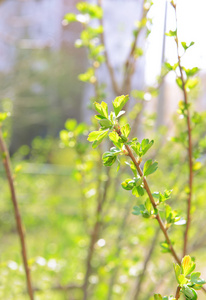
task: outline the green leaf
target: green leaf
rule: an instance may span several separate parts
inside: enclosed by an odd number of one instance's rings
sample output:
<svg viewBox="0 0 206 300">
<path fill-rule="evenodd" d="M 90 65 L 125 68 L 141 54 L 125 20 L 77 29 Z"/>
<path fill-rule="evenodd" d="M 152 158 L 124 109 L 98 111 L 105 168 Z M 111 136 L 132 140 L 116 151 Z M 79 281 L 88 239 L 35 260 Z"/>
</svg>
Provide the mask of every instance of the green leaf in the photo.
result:
<svg viewBox="0 0 206 300">
<path fill-rule="evenodd" d="M 88 137 L 88 141 L 93 142 L 93 143 L 92 147 L 95 148 L 97 147 L 108 134 L 108 130 L 101 131 L 101 130 L 99 131 L 94 131 L 90 133 Z"/>
<path fill-rule="evenodd" d="M 127 138 L 129 136 L 131 129 L 129 124 L 127 124 L 121 127 L 121 131 L 124 137 L 125 136 Z"/>
<path fill-rule="evenodd" d="M 131 147 L 138 156 L 141 156 L 141 154 L 140 150 L 141 144 L 138 142 L 132 142 L 131 145 Z"/>
<path fill-rule="evenodd" d="M 184 68 L 184 70 L 186 74 L 188 77 L 193 76 L 198 72 L 199 72 L 200 69 L 197 67 L 193 67 L 195 68 L 189 69 Z"/>
<path fill-rule="evenodd" d="M 137 215 L 141 215 L 143 211 L 144 213 L 145 209 L 145 206 L 142 204 L 138 206 L 134 206 L 133 208 L 134 212 L 133 210 L 132 214 Z"/>
<path fill-rule="evenodd" d="M 169 33 L 165 33 L 165 35 L 171 37 L 175 37 L 177 33 L 176 29 L 175 31 L 170 30 Z"/>
<path fill-rule="evenodd" d="M 77 18 L 76 14 L 72 13 L 69 13 L 64 16 L 64 20 L 65 20 L 69 23 L 67 24 L 74 22 L 78 21 L 77 20 Z"/>
<path fill-rule="evenodd" d="M 0 113 L 0 122 L 2 122 L 10 115 L 8 113 L 4 112 L 5 113 L 1 112 Z"/>
<path fill-rule="evenodd" d="M 109 135 L 110 140 L 112 141 L 115 146 L 121 149 L 122 148 L 122 144 L 123 144 L 122 140 L 119 135 L 115 132 L 113 131 L 114 132 L 110 132 Z"/>
<path fill-rule="evenodd" d="M 111 166 L 116 160 L 116 156 L 115 155 L 111 156 L 113 155 L 108 155 L 107 152 L 103 154 L 103 158 L 102 156 L 104 166 Z"/>
<path fill-rule="evenodd" d="M 170 63 L 166 62 L 164 64 L 166 68 L 170 71 L 173 70 L 173 67 Z"/>
<path fill-rule="evenodd" d="M 201 273 L 199 272 L 193 272 L 191 275 L 191 279 L 190 277 L 191 282 L 196 284 L 201 285 L 205 284 L 206 282 L 205 280 L 200 278 Z"/>
<path fill-rule="evenodd" d="M 179 284 L 180 282 L 179 281 L 179 277 L 181 273 L 181 267 L 177 264 L 173 264 L 175 272 L 176 279 Z"/>
<path fill-rule="evenodd" d="M 159 294 L 154 294 L 154 300 L 163 300 L 162 296 Z"/>
<path fill-rule="evenodd" d="M 165 253 L 170 253 L 171 252 L 169 244 L 165 241 L 166 242 L 161 242 L 160 245 L 162 249 L 162 252 Z"/>
<path fill-rule="evenodd" d="M 113 103 L 114 111 L 116 116 L 118 116 L 119 113 L 127 102 L 128 102 L 129 98 L 129 96 L 128 95 L 124 96 L 126 95 L 121 95 L 123 96 L 116 97 Z"/>
<path fill-rule="evenodd" d="M 132 194 L 136 196 L 137 197 L 143 196 L 144 194 L 144 189 L 140 186 L 134 186 L 132 190 Z"/>
<path fill-rule="evenodd" d="M 94 106 L 97 112 L 103 117 L 107 119 L 108 117 L 108 107 L 107 102 L 106 104 L 103 100 L 101 104 L 96 102 L 95 101 Z"/>
<path fill-rule="evenodd" d="M 125 181 L 121 183 L 122 187 L 126 190 L 132 190 L 135 184 L 135 181 L 131 179 L 126 179 Z"/>
<path fill-rule="evenodd" d="M 186 83 L 185 86 L 186 90 L 189 91 L 195 87 L 196 87 L 199 82 L 198 78 L 189 78 Z"/>
<path fill-rule="evenodd" d="M 195 44 L 193 43 L 195 42 L 191 42 L 188 46 L 186 43 L 187 42 L 181 42 L 182 46 L 183 47 L 185 51 L 190 47 Z"/>
<path fill-rule="evenodd" d="M 152 208 L 153 208 L 151 202 L 149 198 L 147 198 L 147 200 L 145 202 L 145 206 L 148 212 L 151 214 Z"/>
<path fill-rule="evenodd" d="M 194 263 L 189 255 L 185 256 L 182 260 L 181 266 L 182 268 L 182 273 L 186 276 L 190 274 L 195 268 L 195 263 Z"/>
<path fill-rule="evenodd" d="M 190 288 L 186 285 L 184 285 L 181 290 L 185 296 L 187 300 L 196 300 L 197 298 L 197 294 L 194 289 Z"/>
<path fill-rule="evenodd" d="M 158 162 L 154 162 L 153 164 L 151 159 L 145 162 L 143 170 L 144 176 L 147 176 L 155 172 L 158 168 Z"/>
<path fill-rule="evenodd" d="M 76 6 L 79 11 L 83 14 L 90 14 L 88 15 L 92 18 L 96 18 L 101 19 L 103 15 L 103 12 L 101 7 L 97 5 L 93 4 L 90 4 L 86 2 L 79 2 Z"/>
<path fill-rule="evenodd" d="M 183 86 L 182 81 L 180 77 L 179 76 L 176 80 L 176 82 L 181 89 L 183 89 Z"/>
<path fill-rule="evenodd" d="M 89 68 L 85 73 L 79 74 L 78 79 L 81 81 L 86 82 L 90 81 L 91 82 L 95 80 L 94 70 L 93 68 Z"/>
<path fill-rule="evenodd" d="M 183 274 L 180 274 L 178 277 L 178 283 L 179 283 L 181 287 L 188 282 L 188 279 L 186 278 L 185 277 Z"/>
<path fill-rule="evenodd" d="M 141 143 L 142 155 L 145 155 L 147 151 L 151 148 L 154 143 L 154 140 L 151 140 L 149 143 L 149 139 L 143 139 Z"/>
<path fill-rule="evenodd" d="M 101 119 L 103 120 L 99 120 L 99 123 L 102 127 L 107 128 L 111 128 L 112 127 L 112 123 L 107 119 Z"/>
</svg>

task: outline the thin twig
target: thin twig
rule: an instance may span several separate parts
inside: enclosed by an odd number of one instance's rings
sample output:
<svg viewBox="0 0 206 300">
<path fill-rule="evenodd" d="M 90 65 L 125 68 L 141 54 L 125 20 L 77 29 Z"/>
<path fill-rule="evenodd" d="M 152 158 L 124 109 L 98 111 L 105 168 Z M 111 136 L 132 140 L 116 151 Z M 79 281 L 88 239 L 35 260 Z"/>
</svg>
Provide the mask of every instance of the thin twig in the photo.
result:
<svg viewBox="0 0 206 300">
<path fill-rule="evenodd" d="M 137 44 L 138 38 L 140 33 L 144 27 L 141 27 L 135 35 L 134 39 L 132 43 L 130 51 L 128 57 L 125 62 L 124 67 L 124 75 L 122 89 L 122 94 L 127 94 L 130 92 L 131 88 L 131 78 L 135 71 L 135 61 L 136 63 L 135 51 Z M 142 15 L 140 23 L 146 16 L 147 14 L 147 9 L 144 8 L 144 3 L 143 1 L 142 10 Z"/>
<path fill-rule="evenodd" d="M 95 244 L 99 236 L 99 234 L 101 226 L 101 218 L 103 206 L 107 198 L 107 192 L 111 181 L 110 180 L 109 173 L 107 173 L 108 177 L 104 187 L 104 192 L 102 196 L 102 199 L 98 201 L 98 203 L 96 211 L 96 220 L 92 231 L 89 248 L 87 257 L 86 262 L 86 271 L 84 279 L 83 287 L 83 291 L 84 297 L 83 295 L 83 300 L 87 300 L 88 298 L 88 292 L 89 276 L 91 275 L 92 269 L 92 264 L 91 264 L 94 252 L 94 250 Z M 110 169 L 108 169 L 108 172 L 109 172 Z"/>
<path fill-rule="evenodd" d="M 26 275 L 26 280 L 28 293 L 31 300 L 34 300 L 34 298 L 31 279 L 29 266 L 28 265 L 27 254 L 26 245 L 23 226 L 19 208 L 15 189 L 10 163 L 10 157 L 3 137 L 1 125 L 0 128 L 0 150 L 2 153 L 2 157 L 5 170 L 7 177 L 8 182 L 10 189 L 12 202 L 13 204 L 16 222 L 16 226 L 20 241 L 21 247 L 22 258 L 25 271 Z"/>
<path fill-rule="evenodd" d="M 125 144 L 125 147 L 128 152 L 128 156 L 130 157 L 134 164 L 141 178 L 143 178 L 144 187 L 148 195 L 152 205 L 155 210 L 157 210 L 157 206 L 153 197 L 150 189 L 146 179 L 141 169 L 140 164 L 136 159 L 133 154 L 131 149 L 130 149 L 129 145 Z M 181 264 L 181 260 L 180 259 L 177 255 L 174 249 L 171 241 L 168 235 L 167 231 L 159 214 L 158 212 L 156 215 L 156 220 L 157 220 L 162 231 L 168 244 L 172 255 L 176 261 L 179 265 Z M 116 130 L 120 137 L 121 136 L 121 132 L 120 130 Z"/>
<path fill-rule="evenodd" d="M 148 264 L 154 251 L 157 241 L 160 230 L 160 228 L 157 229 L 152 241 L 151 246 L 148 253 L 145 258 L 142 271 L 138 277 L 137 280 L 135 288 L 135 292 L 133 300 L 138 300 L 139 296 L 141 292 L 141 290 L 142 284 L 144 279 Z"/>
<path fill-rule="evenodd" d="M 175 38 L 177 48 L 178 62 L 180 73 L 182 83 L 182 87 L 184 98 L 185 106 L 187 113 L 187 122 L 188 142 L 188 153 L 189 173 L 189 192 L 187 202 L 187 220 L 186 227 L 184 235 L 183 258 L 185 256 L 187 252 L 188 236 L 189 229 L 191 221 L 191 206 L 192 198 L 193 178 L 193 173 L 192 152 L 192 132 L 190 116 L 190 112 L 188 106 L 188 96 L 186 90 L 185 84 L 186 84 L 183 73 L 183 68 L 181 64 L 181 58 L 179 52 L 179 44 L 178 40 L 177 29 L 176 30 L 176 40 Z M 177 23 L 177 14 L 176 5 L 174 5 L 176 20 L 176 25 Z"/>
<path fill-rule="evenodd" d="M 157 206 L 153 197 L 146 179 L 144 176 L 139 164 L 135 158 L 129 146 L 127 145 L 125 145 L 126 148 L 128 152 L 128 154 L 134 163 L 137 170 L 141 178 L 142 177 L 143 179 L 144 187 L 148 195 L 152 205 L 155 210 L 157 209 Z M 181 264 L 181 261 L 177 255 L 172 245 L 172 243 L 168 235 L 166 228 L 165 228 L 160 216 L 158 212 L 156 215 L 156 218 L 163 233 L 168 244 L 172 255 L 175 259 L 178 264 Z"/>
<path fill-rule="evenodd" d="M 118 97 L 121 93 L 121 91 L 119 87 L 115 78 L 114 70 L 110 62 L 106 46 L 105 45 L 105 41 L 104 34 L 103 32 L 100 36 L 101 41 L 102 45 L 104 45 L 105 64 L 106 63 L 110 76 L 113 90 Z M 98 4 L 102 9 L 102 0 L 98 0 Z M 99 21 L 101 26 L 103 27 L 103 20 L 102 17 Z"/>
<path fill-rule="evenodd" d="M 176 292 L 175 298 L 177 299 L 175 300 L 178 300 L 180 297 L 180 291 L 181 287 L 178 285 Z"/>
<path fill-rule="evenodd" d="M 115 258 L 118 259 L 120 255 L 122 247 L 121 246 L 121 242 L 124 236 L 124 230 L 126 226 L 128 219 L 129 215 L 129 211 L 131 208 L 131 202 L 129 201 L 128 200 L 125 206 L 124 214 L 122 220 L 121 226 L 119 228 L 119 232 L 116 243 L 115 242 L 116 248 Z M 118 271 L 119 266 L 118 265 L 113 269 L 109 284 L 108 291 L 107 300 L 111 300 L 112 298 L 112 293 Z"/>
</svg>

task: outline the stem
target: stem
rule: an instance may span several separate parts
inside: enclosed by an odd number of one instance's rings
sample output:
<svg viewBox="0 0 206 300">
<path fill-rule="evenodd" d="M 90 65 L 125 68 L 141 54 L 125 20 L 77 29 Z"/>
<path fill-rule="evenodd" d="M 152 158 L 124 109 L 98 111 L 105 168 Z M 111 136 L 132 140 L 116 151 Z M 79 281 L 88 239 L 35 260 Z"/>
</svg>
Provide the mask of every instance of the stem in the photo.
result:
<svg viewBox="0 0 206 300">
<path fill-rule="evenodd" d="M 193 173 L 192 152 L 192 136 L 191 131 L 192 133 L 191 125 L 190 112 L 188 106 L 188 96 L 186 90 L 185 84 L 186 84 L 183 73 L 183 68 L 181 64 L 181 58 L 179 54 L 179 46 L 177 32 L 176 34 L 176 42 L 178 59 L 178 63 L 180 72 L 180 76 L 182 83 L 182 87 L 184 98 L 185 105 L 187 112 L 187 122 L 188 142 L 188 154 L 189 174 L 189 181 L 188 179 L 189 185 L 189 193 L 187 201 L 187 220 L 186 227 L 184 235 L 183 256 L 184 257 L 185 256 L 187 252 L 188 236 L 189 229 L 191 221 L 191 204 L 192 198 L 193 178 Z M 175 7 L 176 23 L 177 25 L 177 16 L 176 5 Z"/>
<path fill-rule="evenodd" d="M 100 36 L 101 42 L 104 47 L 105 51 L 104 49 L 105 58 L 105 62 L 107 66 L 110 76 L 113 90 L 118 97 L 121 93 L 120 89 L 115 78 L 114 70 L 110 62 L 108 55 L 107 49 L 105 45 L 105 41 L 104 34 L 103 32 Z M 98 0 L 98 4 L 102 9 L 102 0 Z M 99 21 L 101 26 L 103 26 L 103 19 L 102 17 Z"/>
<path fill-rule="evenodd" d="M 115 258 L 118 259 L 119 259 L 122 248 L 122 247 L 121 243 L 125 235 L 125 233 L 124 231 L 127 224 L 128 219 L 129 215 L 129 210 L 131 209 L 131 205 L 129 200 L 126 204 L 124 213 L 122 217 L 122 222 L 120 227 L 119 228 L 118 236 L 115 245 L 116 243 L 116 247 Z M 113 270 L 111 276 L 108 289 L 107 300 L 111 300 L 112 298 L 113 287 L 115 283 L 116 278 L 118 273 L 119 265 L 117 265 Z"/>
<path fill-rule="evenodd" d="M 132 152 L 132 151 L 128 145 L 125 145 L 126 148 L 128 152 L 128 156 L 131 158 L 134 163 L 137 170 L 141 178 L 142 177 L 143 179 L 144 187 L 148 195 L 154 209 L 156 210 L 157 208 L 157 206 L 153 197 L 150 189 L 146 179 L 144 176 L 139 164 L 135 158 Z M 156 218 L 162 231 L 169 246 L 171 251 L 171 253 L 174 258 L 178 264 L 181 264 L 181 261 L 177 255 L 173 247 L 167 232 L 166 228 L 165 228 L 160 216 L 158 212 L 156 215 Z"/>
<path fill-rule="evenodd" d="M 181 287 L 179 285 L 177 288 L 175 297 L 176 299 L 177 300 L 180 298 L 180 291 Z"/>
<path fill-rule="evenodd" d="M 157 229 L 152 241 L 151 246 L 147 255 L 145 258 L 142 272 L 141 273 L 138 277 L 137 282 L 135 288 L 135 292 L 133 300 L 138 300 L 139 296 L 141 292 L 142 285 L 147 269 L 148 264 L 154 251 L 158 237 L 160 229 L 159 227 L 158 229 Z"/>
<path fill-rule="evenodd" d="M 88 298 L 88 292 L 89 276 L 91 275 L 92 269 L 92 264 L 91 264 L 94 252 L 94 250 L 95 244 L 99 236 L 99 234 L 101 226 L 101 216 L 103 208 L 103 206 L 107 198 L 107 193 L 110 182 L 110 178 L 109 177 L 105 183 L 104 192 L 101 200 L 97 199 L 98 203 L 96 211 L 96 219 L 91 235 L 90 243 L 89 247 L 88 254 L 86 262 L 86 271 L 84 279 L 84 282 L 82 287 L 83 291 L 83 300 L 87 300 Z"/>
<path fill-rule="evenodd" d="M 20 241 L 21 247 L 22 258 L 25 271 L 26 275 L 26 280 L 28 293 L 31 300 L 34 300 L 34 298 L 31 279 L 30 275 L 30 271 L 27 260 L 27 253 L 25 239 L 23 226 L 17 200 L 16 192 L 15 190 L 13 178 L 10 163 L 10 159 L 9 155 L 3 136 L 1 126 L 0 127 L 0 151 L 2 152 L 3 162 L 11 194 L 11 197 L 14 209 L 15 216 L 16 222 L 16 226 Z"/>
</svg>

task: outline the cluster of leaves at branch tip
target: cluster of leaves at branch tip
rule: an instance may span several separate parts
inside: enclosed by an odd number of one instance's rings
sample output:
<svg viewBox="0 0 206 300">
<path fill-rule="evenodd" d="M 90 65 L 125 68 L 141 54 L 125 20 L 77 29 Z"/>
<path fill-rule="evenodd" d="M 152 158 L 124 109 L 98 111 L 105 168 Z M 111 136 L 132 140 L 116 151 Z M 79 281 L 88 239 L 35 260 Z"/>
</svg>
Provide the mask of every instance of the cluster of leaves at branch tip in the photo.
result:
<svg viewBox="0 0 206 300">
<path fill-rule="evenodd" d="M 193 259 L 188 255 L 182 259 L 181 265 L 175 264 L 174 265 L 174 269 L 177 282 L 181 293 L 184 294 L 186 300 L 195 300 L 197 299 L 197 295 L 196 290 L 200 290 L 202 287 L 206 282 L 204 279 L 200 278 L 201 273 L 199 272 L 194 272 L 196 265 Z M 155 294 L 154 296 L 154 300 L 173 300 L 177 299 L 172 296 L 168 297 L 167 296 L 163 297 L 159 294 Z"/>
<path fill-rule="evenodd" d="M 183 66 L 181 66 L 183 73 L 184 78 L 182 80 L 182 78 L 176 71 L 177 68 L 180 67 L 178 62 L 172 65 L 168 62 L 166 62 L 165 64 L 165 68 L 169 71 L 167 72 L 174 71 L 175 71 L 176 75 L 176 82 L 179 87 L 183 90 L 184 89 L 188 92 L 189 92 L 197 86 L 199 82 L 198 78 L 191 78 L 199 72 L 199 68 L 198 67 L 194 67 L 190 69 L 188 69 Z M 176 43 L 179 44 L 178 42 L 177 29 L 173 31 L 171 30 L 167 33 L 165 34 L 168 36 L 174 38 Z M 192 46 L 194 45 L 194 42 L 193 41 L 188 44 L 182 40 L 181 45 L 184 51 L 183 56 L 187 50 Z M 176 6 L 173 1 L 171 1 L 171 5 L 176 9 Z M 181 60 L 181 55 L 180 58 Z"/>
<path fill-rule="evenodd" d="M 95 85 L 96 80 L 95 73 L 95 69 L 100 67 L 101 64 L 105 61 L 104 50 L 104 45 L 101 44 L 100 40 L 100 36 L 103 32 L 103 26 L 99 25 L 96 27 L 90 25 L 90 22 L 94 19 L 101 19 L 103 15 L 103 11 L 101 7 L 97 5 L 84 2 L 79 2 L 76 7 L 79 12 L 78 14 L 70 13 L 66 14 L 64 18 L 63 25 L 67 25 L 73 22 L 78 22 L 83 24 L 84 26 L 79 39 L 76 40 L 75 45 L 77 48 L 86 47 L 88 51 L 88 57 L 92 62 L 92 66 L 88 68 L 86 72 L 81 74 L 78 76 L 79 80 L 84 82 L 88 82 Z"/>
<path fill-rule="evenodd" d="M 88 137 L 88 140 L 93 143 L 91 147 L 96 148 L 107 136 L 113 142 L 114 147 L 104 153 L 102 158 L 104 166 L 112 166 L 118 159 L 119 155 L 123 155 L 130 156 L 128 152 L 128 146 L 136 158 L 137 165 L 141 163 L 144 156 L 154 143 L 154 140 L 149 141 L 149 139 L 144 139 L 140 142 L 135 138 L 129 141 L 130 125 L 126 124 L 122 126 L 119 125 L 118 120 L 125 112 L 122 109 L 129 99 L 127 95 L 123 95 L 116 98 L 113 102 L 113 107 L 114 111 L 108 112 L 108 106 L 105 102 L 99 103 L 94 103 L 94 107 L 99 114 L 95 116 L 100 125 L 100 130 L 91 132 Z M 185 221 L 180 216 L 178 212 L 172 209 L 170 205 L 165 203 L 170 198 L 172 191 L 170 190 L 166 190 L 162 193 L 158 192 L 151 193 L 155 202 L 154 206 L 149 198 L 146 199 L 144 203 L 133 207 L 133 215 L 142 215 L 142 217 L 154 219 L 159 213 L 164 220 L 165 228 L 169 229 L 173 224 L 178 225 L 184 225 Z M 143 170 L 143 177 L 138 172 L 136 166 L 133 161 L 125 163 L 129 165 L 134 177 L 125 179 L 122 183 L 122 188 L 128 191 L 132 191 L 132 194 L 137 197 L 141 197 L 145 195 L 144 178 L 154 173 L 158 167 L 158 163 L 149 159 L 144 163 Z M 167 241 L 163 241 L 160 245 L 162 249 L 162 252 L 171 252 L 171 248 Z"/>
</svg>

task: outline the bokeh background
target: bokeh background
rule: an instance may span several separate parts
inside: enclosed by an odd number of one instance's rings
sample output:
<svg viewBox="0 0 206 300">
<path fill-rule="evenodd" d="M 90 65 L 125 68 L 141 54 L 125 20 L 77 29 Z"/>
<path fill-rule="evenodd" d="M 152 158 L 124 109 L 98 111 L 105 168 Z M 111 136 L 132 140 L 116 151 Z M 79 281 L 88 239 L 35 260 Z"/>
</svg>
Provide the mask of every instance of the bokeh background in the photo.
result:
<svg viewBox="0 0 206 300">
<path fill-rule="evenodd" d="M 123 191 L 120 184 L 128 174 L 129 170 L 123 170 L 118 177 L 115 167 L 110 172 L 101 165 L 99 150 L 93 150 L 86 139 L 90 126 L 95 126 L 92 119 L 91 100 L 95 93 L 94 86 L 78 80 L 78 75 L 88 69 L 87 51 L 83 48 L 74 48 L 75 41 L 79 39 L 83 27 L 78 23 L 66 24 L 62 22 L 65 14 L 69 12 L 76 13 L 77 0 L 0 0 L 0 109 L 11 114 L 5 125 L 7 143 L 11 154 L 18 199 L 26 231 L 29 261 L 37 299 L 68 300 L 82 300 L 82 285 L 84 281 L 90 241 L 97 216 L 96 210 L 98 199 L 106 191 L 104 207 L 101 212 L 102 221 L 95 244 L 91 263 L 92 269 L 89 278 L 89 300 L 104 299 L 150 300 L 154 292 L 165 294 L 175 293 L 175 282 L 169 254 L 160 253 L 160 243 L 163 239 L 153 220 L 145 220 L 131 214 L 132 208 L 138 202 L 135 197 Z M 144 52 L 137 60 L 135 72 L 132 78 L 131 90 L 145 91 L 141 97 L 133 97 L 129 108 L 139 115 L 134 131 L 139 138 L 148 137 L 157 141 L 150 155 L 159 161 L 160 167 L 157 177 L 151 180 L 151 185 L 154 190 L 173 189 L 172 206 L 185 214 L 187 187 L 187 176 L 186 149 L 180 144 L 172 144 L 174 137 L 179 135 L 185 124 L 177 113 L 178 102 L 182 99 L 182 94 L 175 82 L 175 74 L 168 74 L 161 82 L 160 92 L 148 93 L 148 87 L 158 87 L 163 62 L 167 61 L 172 64 L 176 62 L 175 44 L 164 33 L 174 28 L 174 13 L 166 0 L 156 1 L 147 16 L 153 20 L 141 33 L 138 40 L 138 45 Z M 197 149 L 196 160 L 203 165 L 196 171 L 194 187 L 193 221 L 190 236 L 189 248 L 191 255 L 197 257 L 199 270 L 206 276 L 205 253 L 206 230 L 205 225 L 205 157 L 206 141 L 205 137 L 206 75 L 205 4 L 203 0 L 194 1 L 182 0 L 179 5 L 179 38 L 188 43 L 194 40 L 195 44 L 183 57 L 183 64 L 188 68 L 196 67 L 200 68 L 198 85 L 191 95 L 193 109 L 201 114 L 201 126 L 194 127 L 194 143 Z M 1 201 L 0 206 L 0 298 L 7 300 L 13 299 L 26 300 L 24 272 L 21 261 L 20 249 L 10 197 L 2 164 L 0 170 Z M 142 0 L 103 0 L 105 44 L 117 83 L 121 85 L 124 74 L 124 64 L 131 46 L 136 21 L 140 20 L 142 11 Z M 105 87 L 104 98 L 110 105 L 115 96 L 107 67 L 104 63 L 98 71 L 99 80 Z M 177 251 L 181 251 L 183 232 L 179 225 L 170 234 L 176 242 Z M 66 130 L 70 132 L 70 140 L 66 143 L 64 138 L 60 139 L 59 134 L 65 127 L 65 122 L 69 119 L 74 120 L 66 123 Z M 152 31 L 146 40 L 147 29 Z M 206 296 L 200 292 L 200 300 Z M 106 187 L 107 181 L 112 182 Z M 75 131 L 80 122 L 81 126 Z M 96 26 L 95 20 L 92 25 Z"/>
</svg>

